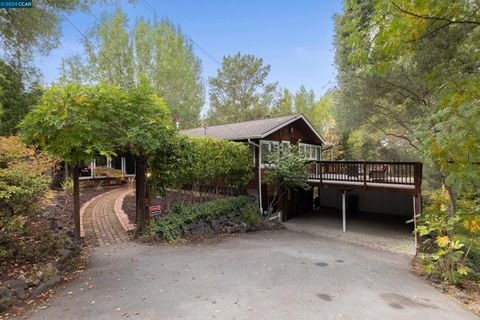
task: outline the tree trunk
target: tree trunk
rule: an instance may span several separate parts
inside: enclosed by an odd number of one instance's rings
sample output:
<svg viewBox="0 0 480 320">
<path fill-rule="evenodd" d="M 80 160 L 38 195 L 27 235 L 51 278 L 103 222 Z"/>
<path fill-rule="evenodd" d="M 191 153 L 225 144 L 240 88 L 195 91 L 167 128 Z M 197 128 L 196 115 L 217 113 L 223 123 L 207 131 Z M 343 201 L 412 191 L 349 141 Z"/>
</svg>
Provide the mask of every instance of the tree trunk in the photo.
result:
<svg viewBox="0 0 480 320">
<path fill-rule="evenodd" d="M 452 186 L 447 185 L 446 180 L 446 178 L 442 172 L 440 172 L 441 181 L 444 186 L 445 186 L 450 202 L 450 207 L 448 211 L 449 215 L 449 216 L 453 217 L 457 209 L 457 198 L 456 193 Z"/>
<path fill-rule="evenodd" d="M 146 188 L 146 175 L 147 159 L 145 155 L 141 155 L 137 157 L 135 164 L 136 166 L 136 193 L 137 197 L 136 202 L 136 224 L 137 222 L 136 231 L 137 234 L 142 234 L 146 229 L 147 224 L 146 195 L 147 197 Z"/>
<path fill-rule="evenodd" d="M 81 240 L 80 227 L 80 207 L 79 180 L 79 165 L 75 163 L 73 170 L 73 211 L 74 227 L 74 231 L 75 241 L 79 242 Z"/>
<path fill-rule="evenodd" d="M 136 203 L 135 207 L 136 209 L 135 224 L 138 225 L 138 215 L 139 199 L 138 189 L 139 191 L 139 182 L 137 170 L 138 170 L 136 162 L 139 160 L 137 158 L 135 161 L 135 203 Z"/>
</svg>

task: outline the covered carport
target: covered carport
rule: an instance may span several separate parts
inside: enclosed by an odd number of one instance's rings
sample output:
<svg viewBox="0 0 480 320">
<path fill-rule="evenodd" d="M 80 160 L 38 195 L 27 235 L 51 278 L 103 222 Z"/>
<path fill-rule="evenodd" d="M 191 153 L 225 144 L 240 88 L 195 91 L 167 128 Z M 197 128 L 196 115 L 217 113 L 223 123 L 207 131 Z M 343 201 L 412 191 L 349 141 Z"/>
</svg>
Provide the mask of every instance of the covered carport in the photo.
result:
<svg viewBox="0 0 480 320">
<path fill-rule="evenodd" d="M 416 254 L 417 240 L 413 233 L 416 222 L 416 217 L 420 214 L 421 188 L 421 163 L 382 163 L 374 162 L 374 168 L 365 162 L 325 162 L 321 161 L 310 178 L 311 189 L 307 191 L 297 191 L 291 194 L 285 217 L 286 223 L 289 228 L 299 231 L 305 231 L 323 236 L 339 238 L 352 242 L 385 249 L 397 252 L 412 254 Z M 375 176 L 377 168 L 387 168 L 381 179 Z M 362 174 L 353 176 L 349 174 L 352 165 Z M 359 166 L 363 166 L 365 170 L 359 170 Z M 336 166 L 332 172 L 332 163 Z"/>
</svg>

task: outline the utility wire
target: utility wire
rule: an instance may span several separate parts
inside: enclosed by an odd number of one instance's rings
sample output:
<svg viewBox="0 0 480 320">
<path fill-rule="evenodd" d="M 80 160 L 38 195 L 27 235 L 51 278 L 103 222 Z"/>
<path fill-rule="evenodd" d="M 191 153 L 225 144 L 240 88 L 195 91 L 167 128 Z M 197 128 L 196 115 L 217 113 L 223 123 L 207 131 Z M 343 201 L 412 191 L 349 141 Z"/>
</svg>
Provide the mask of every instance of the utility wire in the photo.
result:
<svg viewBox="0 0 480 320">
<path fill-rule="evenodd" d="M 208 58 L 219 66 L 221 66 L 221 62 L 211 55 L 208 51 L 203 48 L 190 37 L 179 29 L 172 26 L 170 22 L 164 20 L 165 24 L 173 31 L 179 34 L 189 41 L 190 42 L 202 53 Z M 142 0 L 142 1 L 147 9 L 148 8 L 154 15 L 154 17 L 156 20 L 158 15 L 154 7 L 146 0 Z M 240 136 L 242 136 L 242 134 L 238 132 L 238 131 L 234 129 L 228 124 L 223 124 L 225 127 L 234 133 Z M 207 129 L 208 131 L 208 126 Z"/>
<path fill-rule="evenodd" d="M 197 43 L 188 35 L 183 32 L 178 28 L 177 28 L 167 21 L 164 21 L 167 26 L 173 31 L 181 35 L 190 42 L 203 54 L 212 61 L 218 65 L 221 65 L 221 62 L 211 55 L 208 51 L 203 48 Z M 158 15 L 154 7 L 146 0 L 142 0 L 146 8 L 147 8 L 153 13 L 155 18 L 158 16 Z"/>
<path fill-rule="evenodd" d="M 62 17 L 64 19 L 81 35 L 84 40 L 96 49 L 97 49 L 101 56 L 106 60 L 114 67 L 118 69 L 128 80 L 132 83 L 133 83 L 133 79 L 125 73 L 123 69 L 120 67 L 119 69 L 117 65 L 113 63 L 111 59 L 102 52 L 95 44 L 91 42 L 88 38 L 65 14 L 64 15 L 61 11 L 57 10 L 58 12 Z M 46 1 L 53 7 L 52 3 L 48 0 Z"/>
<path fill-rule="evenodd" d="M 58 11 L 61 16 L 81 35 L 83 39 L 99 51 L 103 58 L 109 62 L 112 66 L 118 68 L 118 66 L 114 64 L 110 58 L 103 53 L 95 44 L 91 42 L 85 34 L 65 15 L 62 12 Z M 169 23 L 165 21 L 167 26 L 173 31 L 178 33 L 188 40 L 198 48 L 202 52 L 214 62 L 220 65 L 220 62 L 211 55 L 204 49 L 197 44 L 193 39 L 179 30 L 175 28 Z M 156 18 L 157 15 L 156 10 L 145 0 L 144 1 L 146 7 L 150 9 L 154 14 Z M 236 130 L 230 127 L 229 124 L 224 124 L 225 127 L 237 135 L 241 136 L 241 134 Z M 102 22 L 94 13 L 90 13 L 98 22 Z M 119 69 L 123 74 L 129 78 L 124 72 L 124 70 L 120 67 Z M 46 1 L 51 5 L 53 4 L 48 0 Z M 133 82 L 132 78 L 129 80 Z"/>
</svg>

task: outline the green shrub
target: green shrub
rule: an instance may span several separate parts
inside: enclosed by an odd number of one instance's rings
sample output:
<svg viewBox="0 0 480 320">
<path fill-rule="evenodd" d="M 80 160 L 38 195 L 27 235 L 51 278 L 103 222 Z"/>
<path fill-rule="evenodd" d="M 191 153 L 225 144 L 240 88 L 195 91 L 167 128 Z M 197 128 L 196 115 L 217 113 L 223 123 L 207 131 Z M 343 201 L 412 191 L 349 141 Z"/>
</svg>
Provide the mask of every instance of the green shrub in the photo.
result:
<svg viewBox="0 0 480 320">
<path fill-rule="evenodd" d="M 39 203 L 45 198 L 50 180 L 45 174 L 51 169 L 52 162 L 45 156 L 36 152 L 34 148 L 29 148 L 16 137 L 0 137 L 0 260 L 13 259 L 19 261 L 39 258 L 43 255 L 49 254 L 50 250 L 57 250 L 57 240 L 53 241 L 47 231 L 35 229 L 34 219 L 33 215 Z"/>
<path fill-rule="evenodd" d="M 448 211 L 449 205 L 448 198 L 444 189 L 441 191 L 433 192 L 430 196 L 430 201 L 429 205 L 425 207 L 424 212 L 420 218 L 416 231 L 422 238 L 421 249 L 423 252 L 423 259 L 422 263 L 425 270 L 428 274 L 437 276 L 450 283 L 457 283 L 462 281 L 462 279 L 469 275 L 474 276 L 475 269 L 470 266 L 478 259 L 475 255 L 477 249 L 480 245 L 480 204 L 475 201 L 464 200 L 464 199 L 458 201 L 458 209 L 454 215 L 450 215 Z"/>
<path fill-rule="evenodd" d="M 151 226 L 151 233 L 157 234 L 166 241 L 173 241 L 180 240 L 187 231 L 186 226 L 195 221 L 210 218 L 214 218 L 222 216 L 226 216 L 232 213 L 238 214 L 243 218 L 244 222 L 256 224 L 260 222 L 259 214 L 251 200 L 245 196 L 240 196 L 210 201 L 189 207 L 182 207 L 178 206 L 174 207 L 168 215 L 155 221 Z M 253 216 L 257 215 L 258 219 Z"/>
<path fill-rule="evenodd" d="M 48 190 L 49 179 L 47 177 L 28 172 L 19 168 L 9 168 L 5 169 L 0 169 L 0 214 L 5 215 L 26 215 L 46 193 Z"/>
<path fill-rule="evenodd" d="M 242 211 L 241 217 L 243 221 L 244 222 L 249 225 L 257 225 L 261 223 L 262 219 L 259 213 L 259 209 L 252 205 L 251 205 L 247 207 Z"/>
<path fill-rule="evenodd" d="M 67 179 L 63 181 L 61 185 L 63 191 L 68 195 L 72 195 L 74 190 L 74 186 L 73 179 Z"/>
</svg>

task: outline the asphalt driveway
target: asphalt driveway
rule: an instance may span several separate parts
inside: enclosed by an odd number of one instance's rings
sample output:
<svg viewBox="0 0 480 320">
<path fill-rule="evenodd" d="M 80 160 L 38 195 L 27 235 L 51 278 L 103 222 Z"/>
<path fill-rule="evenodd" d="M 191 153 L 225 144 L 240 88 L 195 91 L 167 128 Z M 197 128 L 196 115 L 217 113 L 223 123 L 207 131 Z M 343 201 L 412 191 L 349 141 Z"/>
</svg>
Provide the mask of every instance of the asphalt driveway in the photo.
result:
<svg viewBox="0 0 480 320">
<path fill-rule="evenodd" d="M 410 257 L 287 230 L 276 232 L 264 232 L 227 238 L 215 243 L 196 245 L 164 246 L 127 243 L 98 248 L 94 254 L 91 265 L 81 278 L 74 281 L 59 292 L 50 302 L 48 308 L 35 310 L 27 319 L 174 319 L 370 319 L 477 319 L 477 317 L 457 303 L 420 280 L 410 270 Z"/>
</svg>

